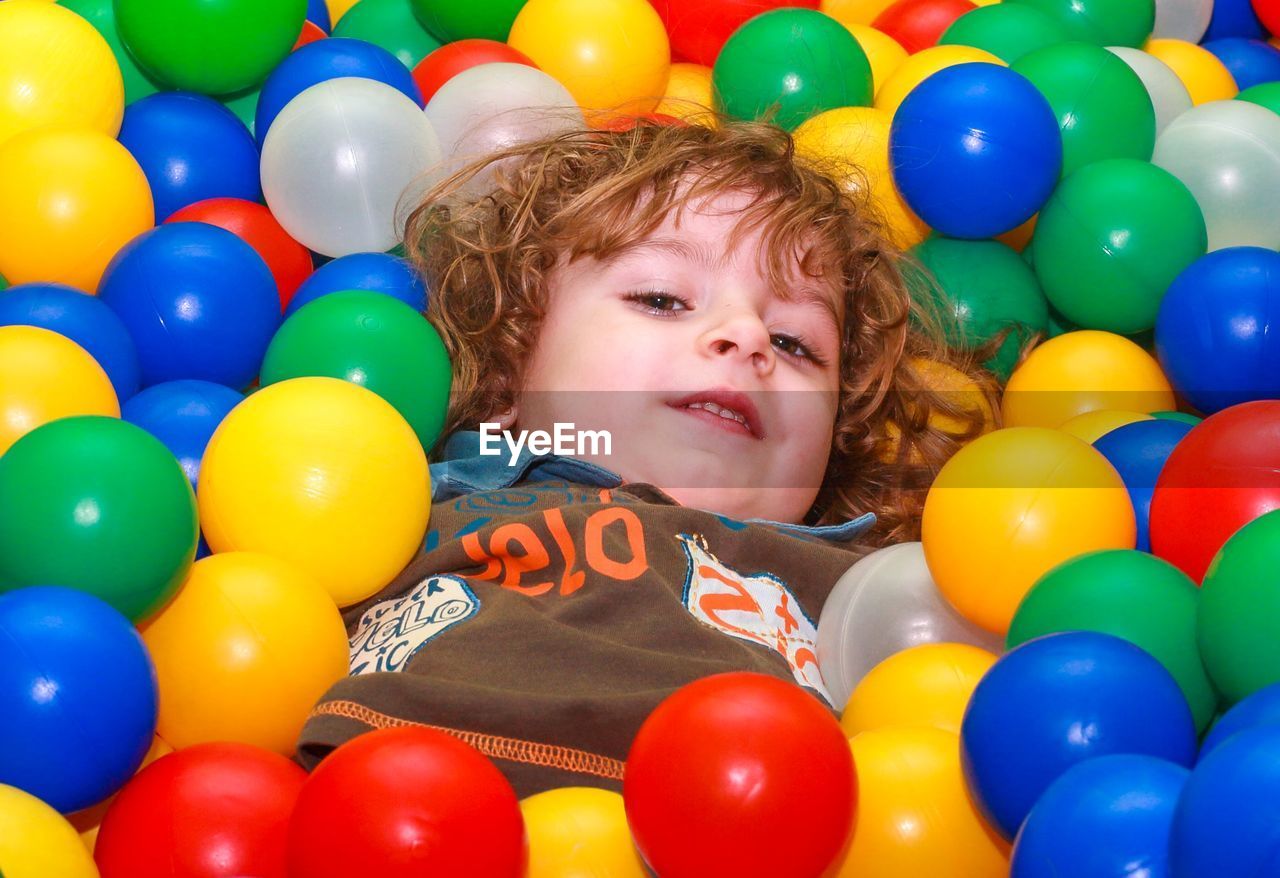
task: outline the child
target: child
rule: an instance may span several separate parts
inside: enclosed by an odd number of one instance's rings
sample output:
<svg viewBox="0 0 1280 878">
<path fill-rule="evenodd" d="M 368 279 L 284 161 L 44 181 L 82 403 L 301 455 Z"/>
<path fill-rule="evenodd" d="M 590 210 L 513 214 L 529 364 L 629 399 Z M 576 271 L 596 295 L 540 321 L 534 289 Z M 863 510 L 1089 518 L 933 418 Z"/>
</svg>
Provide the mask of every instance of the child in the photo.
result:
<svg viewBox="0 0 1280 878">
<path fill-rule="evenodd" d="M 351 676 L 331 687 L 303 729 L 298 752 L 308 769 L 345 740 L 375 728 L 418 722 L 448 730 L 492 757 L 522 797 L 554 787 L 585 785 L 619 790 L 628 747 L 642 722 L 664 697 L 693 680 L 725 671 L 754 671 L 793 680 L 830 705 L 816 658 L 816 618 L 838 577 L 869 548 L 916 537 L 923 489 L 942 461 L 979 428 L 973 400 L 949 401 L 914 386 L 911 358 L 947 358 L 921 330 L 895 263 L 867 206 L 795 157 L 789 134 L 767 125 L 673 126 L 642 124 L 627 132 L 578 132 L 512 148 L 452 177 L 412 215 L 406 240 L 434 289 L 428 313 L 453 357 L 454 384 L 441 462 L 432 466 L 433 507 L 423 552 L 383 591 L 345 612 L 352 652 Z M 513 438 L 557 431 L 574 446 L 551 453 Z M 493 174 L 493 192 L 469 201 L 459 194 L 477 174 Z M 928 426 L 935 409 L 970 425 L 959 436 Z M 890 422 L 897 454 L 884 453 Z"/>
</svg>

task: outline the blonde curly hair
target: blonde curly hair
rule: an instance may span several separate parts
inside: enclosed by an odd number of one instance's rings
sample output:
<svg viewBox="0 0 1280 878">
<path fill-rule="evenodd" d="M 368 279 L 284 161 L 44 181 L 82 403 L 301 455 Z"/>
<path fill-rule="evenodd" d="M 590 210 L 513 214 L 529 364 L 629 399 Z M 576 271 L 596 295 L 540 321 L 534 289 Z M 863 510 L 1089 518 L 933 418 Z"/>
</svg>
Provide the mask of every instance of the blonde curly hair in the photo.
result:
<svg viewBox="0 0 1280 878">
<path fill-rule="evenodd" d="M 945 346 L 939 315 L 929 310 L 928 297 L 911 297 L 900 269 L 903 256 L 887 242 L 879 216 L 867 200 L 797 156 L 791 135 L 775 125 L 722 121 L 716 126 L 638 122 L 627 130 L 576 130 L 510 147 L 471 163 L 428 191 L 407 218 L 406 253 L 425 275 L 430 291 L 427 314 L 452 358 L 454 380 L 444 433 L 474 428 L 513 406 L 548 307 L 548 276 L 559 262 L 589 256 L 603 259 L 651 234 L 670 213 L 717 192 L 740 191 L 751 196 L 738 228 L 761 230 L 769 278 L 778 286 L 796 264 L 810 276 L 840 279 L 844 302 L 838 408 L 824 482 L 805 523 L 837 523 L 871 510 L 879 519 L 868 541 L 877 546 L 918 538 L 924 495 L 940 467 L 963 443 L 989 428 L 995 388 L 990 375 L 973 365 L 978 354 L 964 355 Z M 947 364 L 974 381 L 967 391 L 935 390 L 937 369 L 921 369 L 921 364 Z M 481 180 L 484 194 L 472 195 Z"/>
</svg>

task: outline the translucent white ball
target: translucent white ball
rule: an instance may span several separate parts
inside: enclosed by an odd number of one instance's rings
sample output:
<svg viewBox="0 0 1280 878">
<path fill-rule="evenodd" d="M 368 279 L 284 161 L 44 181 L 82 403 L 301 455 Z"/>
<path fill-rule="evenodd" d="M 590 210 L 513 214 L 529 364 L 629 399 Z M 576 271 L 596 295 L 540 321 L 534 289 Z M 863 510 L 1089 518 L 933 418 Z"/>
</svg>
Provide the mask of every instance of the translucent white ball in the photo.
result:
<svg viewBox="0 0 1280 878">
<path fill-rule="evenodd" d="M 1156 134 L 1160 133 L 1176 118 L 1193 107 L 1193 103 L 1189 91 L 1175 72 L 1165 62 L 1142 50 L 1129 47 L 1107 47 L 1110 51 L 1122 59 L 1139 76 L 1151 97 L 1156 116 Z"/>
<path fill-rule="evenodd" d="M 1212 17 L 1214 4 L 1213 0 L 1156 0 L 1156 13 L 1153 37 L 1178 39 L 1193 43 L 1199 43 L 1209 26 Z"/>
</svg>

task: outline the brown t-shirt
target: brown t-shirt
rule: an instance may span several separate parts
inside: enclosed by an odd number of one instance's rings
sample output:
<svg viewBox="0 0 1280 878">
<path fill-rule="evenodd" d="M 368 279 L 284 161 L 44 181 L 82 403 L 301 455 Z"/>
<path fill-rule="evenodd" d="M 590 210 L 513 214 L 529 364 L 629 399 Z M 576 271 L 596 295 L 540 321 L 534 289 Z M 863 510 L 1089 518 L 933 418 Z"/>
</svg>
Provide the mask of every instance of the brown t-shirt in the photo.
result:
<svg viewBox="0 0 1280 878">
<path fill-rule="evenodd" d="M 310 770 L 332 749 L 364 731 L 409 723 L 438 727 L 465 740 L 493 759 L 522 797 L 556 787 L 590 785 L 619 791 L 627 751 L 642 722 L 665 697 L 689 682 L 720 672 L 753 671 L 796 681 L 831 707 L 816 660 L 816 620 L 829 590 L 858 556 L 851 540 L 873 522 L 870 515 L 836 528 L 816 529 L 735 520 L 680 505 L 652 485 L 628 484 L 612 489 L 563 481 L 544 481 L 466 494 L 434 504 L 424 550 L 383 591 L 344 612 L 351 648 L 351 675 L 330 688 L 307 720 L 298 745 L 298 760 Z"/>
</svg>

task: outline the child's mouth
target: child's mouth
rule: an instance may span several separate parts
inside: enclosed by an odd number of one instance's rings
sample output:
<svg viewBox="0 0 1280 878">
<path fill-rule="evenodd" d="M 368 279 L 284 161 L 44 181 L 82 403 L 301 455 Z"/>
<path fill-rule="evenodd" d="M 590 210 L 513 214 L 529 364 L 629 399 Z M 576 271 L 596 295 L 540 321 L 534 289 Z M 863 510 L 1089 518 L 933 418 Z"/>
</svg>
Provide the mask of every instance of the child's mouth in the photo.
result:
<svg viewBox="0 0 1280 878">
<path fill-rule="evenodd" d="M 759 418 L 754 405 L 746 395 L 733 391 L 718 390 L 693 394 L 667 404 L 672 407 L 688 413 L 711 425 L 725 430 L 733 434 L 758 439 L 763 439 L 763 433 L 759 426 Z"/>
</svg>

